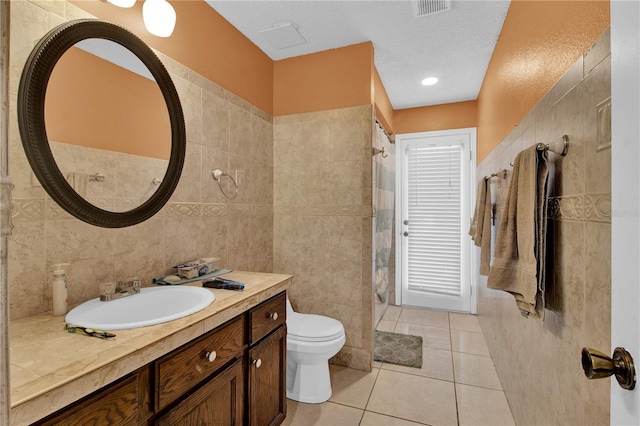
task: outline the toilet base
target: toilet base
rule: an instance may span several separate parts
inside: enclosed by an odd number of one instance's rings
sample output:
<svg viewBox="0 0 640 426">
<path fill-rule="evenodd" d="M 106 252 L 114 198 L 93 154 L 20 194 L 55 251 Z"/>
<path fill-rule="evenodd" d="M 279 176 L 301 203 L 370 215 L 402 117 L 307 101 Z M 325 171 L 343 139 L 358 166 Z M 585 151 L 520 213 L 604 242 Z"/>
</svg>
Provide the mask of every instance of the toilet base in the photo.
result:
<svg viewBox="0 0 640 426">
<path fill-rule="evenodd" d="M 287 398 L 296 401 L 306 403 L 323 403 L 330 399 L 332 392 L 328 361 L 312 364 L 299 364 L 287 357 Z"/>
</svg>

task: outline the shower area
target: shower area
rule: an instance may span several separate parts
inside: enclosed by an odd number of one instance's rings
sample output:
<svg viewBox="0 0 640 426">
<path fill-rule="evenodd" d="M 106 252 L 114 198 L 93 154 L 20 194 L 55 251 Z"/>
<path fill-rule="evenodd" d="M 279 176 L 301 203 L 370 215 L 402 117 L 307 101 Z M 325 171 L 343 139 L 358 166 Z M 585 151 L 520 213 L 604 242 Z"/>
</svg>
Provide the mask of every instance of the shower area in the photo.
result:
<svg viewBox="0 0 640 426">
<path fill-rule="evenodd" d="M 372 279 L 374 306 L 374 327 L 380 321 L 390 302 L 394 300 L 395 266 L 395 240 L 394 236 L 395 214 L 395 146 L 390 137 L 378 122 L 376 122 L 373 135 L 372 189 L 372 199 L 374 216 L 372 223 Z"/>
<path fill-rule="evenodd" d="M 345 347 L 331 360 L 333 364 L 369 371 L 373 364 L 373 345 L 374 329 L 389 303 L 394 303 L 395 266 L 392 235 L 394 227 L 395 146 L 375 124 L 375 112 L 372 104 L 346 108 L 285 116 L 275 118 L 273 135 L 274 217 L 273 272 L 291 274 L 295 277 L 287 291 L 293 307 L 301 312 L 328 316 L 343 322 L 346 336 Z"/>
</svg>

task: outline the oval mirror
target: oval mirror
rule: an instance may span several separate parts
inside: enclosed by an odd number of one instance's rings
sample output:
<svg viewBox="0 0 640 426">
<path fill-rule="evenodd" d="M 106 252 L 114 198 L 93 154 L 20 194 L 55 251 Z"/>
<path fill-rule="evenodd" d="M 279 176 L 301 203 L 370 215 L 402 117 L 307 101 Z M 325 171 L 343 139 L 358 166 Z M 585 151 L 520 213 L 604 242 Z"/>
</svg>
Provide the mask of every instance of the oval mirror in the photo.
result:
<svg viewBox="0 0 640 426">
<path fill-rule="evenodd" d="M 111 23 L 95 20 L 79 20 L 65 23 L 49 32 L 36 46 L 28 59 L 22 74 L 18 96 L 18 118 L 23 147 L 35 175 L 47 192 L 61 207 L 74 216 L 93 225 L 113 228 L 129 226 L 142 222 L 157 213 L 168 200 L 177 186 L 184 162 L 186 141 L 183 113 L 176 90 L 167 71 L 152 50 L 134 34 Z"/>
</svg>

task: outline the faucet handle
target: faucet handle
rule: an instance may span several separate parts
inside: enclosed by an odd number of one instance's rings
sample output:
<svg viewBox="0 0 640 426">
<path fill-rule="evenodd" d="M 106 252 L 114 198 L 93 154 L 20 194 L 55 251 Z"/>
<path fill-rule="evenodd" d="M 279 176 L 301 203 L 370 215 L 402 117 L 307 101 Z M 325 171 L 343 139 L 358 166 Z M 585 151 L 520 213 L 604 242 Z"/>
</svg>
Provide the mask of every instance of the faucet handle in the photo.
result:
<svg viewBox="0 0 640 426">
<path fill-rule="evenodd" d="M 141 287 L 142 283 L 142 279 L 138 277 L 132 277 L 121 281 L 117 281 L 118 287 L 121 288 L 128 288 L 135 287 L 133 288 Z"/>
</svg>

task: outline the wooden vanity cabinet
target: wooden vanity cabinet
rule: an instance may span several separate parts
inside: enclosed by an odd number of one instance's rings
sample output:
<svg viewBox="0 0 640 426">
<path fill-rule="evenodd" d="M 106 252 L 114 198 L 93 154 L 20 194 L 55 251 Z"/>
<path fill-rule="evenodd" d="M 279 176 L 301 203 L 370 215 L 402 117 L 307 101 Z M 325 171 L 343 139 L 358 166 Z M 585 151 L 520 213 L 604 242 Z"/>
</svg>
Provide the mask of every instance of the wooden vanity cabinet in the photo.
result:
<svg viewBox="0 0 640 426">
<path fill-rule="evenodd" d="M 208 426 L 249 424 L 258 426 L 279 425 L 286 417 L 286 295 L 282 292 L 211 331 L 178 348 L 112 384 L 40 421 L 37 425 L 147 425 L 166 426 L 203 424 Z"/>
<path fill-rule="evenodd" d="M 155 409 L 163 413 L 153 423 L 158 426 L 203 424 L 210 425 L 238 425 L 247 424 L 259 426 L 280 425 L 286 416 L 286 296 L 284 292 L 262 303 L 223 325 L 163 357 L 155 362 Z M 208 357 L 213 350 L 216 354 L 213 360 Z"/>
</svg>

